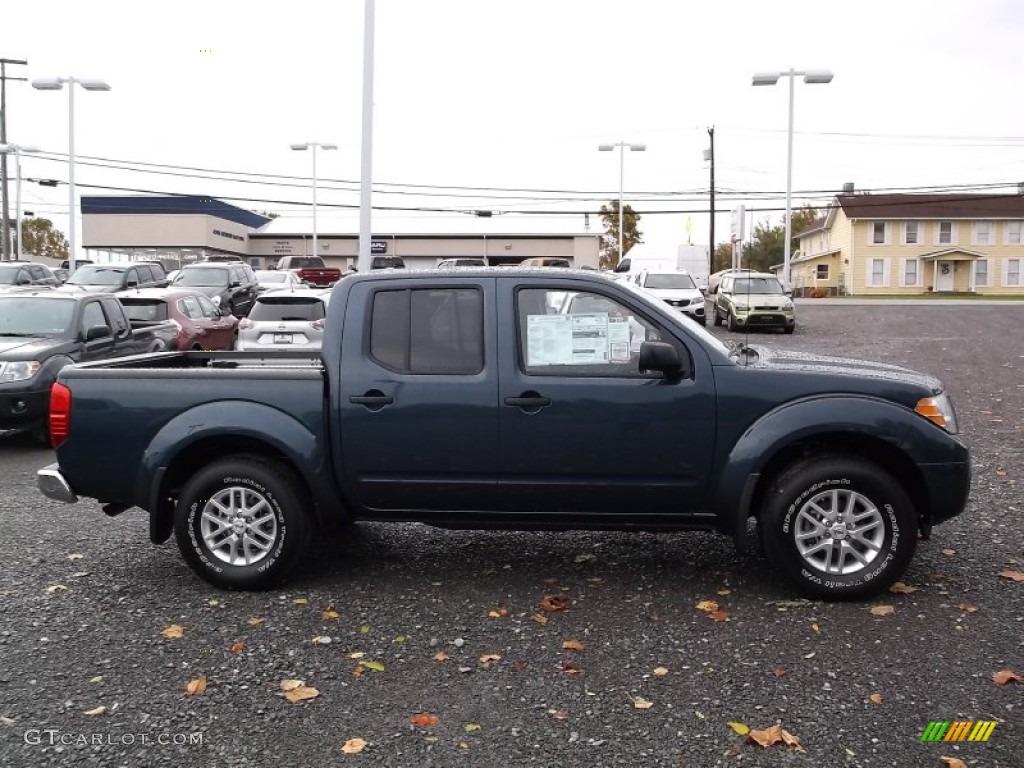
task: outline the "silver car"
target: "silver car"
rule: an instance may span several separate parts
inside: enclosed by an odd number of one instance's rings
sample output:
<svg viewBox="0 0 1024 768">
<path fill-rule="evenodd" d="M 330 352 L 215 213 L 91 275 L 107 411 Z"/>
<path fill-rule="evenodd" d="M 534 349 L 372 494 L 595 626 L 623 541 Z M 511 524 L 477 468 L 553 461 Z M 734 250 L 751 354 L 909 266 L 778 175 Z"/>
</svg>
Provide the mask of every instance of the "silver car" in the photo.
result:
<svg viewBox="0 0 1024 768">
<path fill-rule="evenodd" d="M 278 289 L 288 289 L 304 287 L 305 283 L 301 279 L 294 271 L 288 270 L 276 270 L 255 270 L 255 275 L 261 291 L 266 291 Z"/>
<path fill-rule="evenodd" d="M 235 350 L 242 351 L 299 350 L 320 350 L 322 340 L 329 292 L 305 289 L 267 291 L 258 296 L 249 314 L 239 322 Z"/>
</svg>

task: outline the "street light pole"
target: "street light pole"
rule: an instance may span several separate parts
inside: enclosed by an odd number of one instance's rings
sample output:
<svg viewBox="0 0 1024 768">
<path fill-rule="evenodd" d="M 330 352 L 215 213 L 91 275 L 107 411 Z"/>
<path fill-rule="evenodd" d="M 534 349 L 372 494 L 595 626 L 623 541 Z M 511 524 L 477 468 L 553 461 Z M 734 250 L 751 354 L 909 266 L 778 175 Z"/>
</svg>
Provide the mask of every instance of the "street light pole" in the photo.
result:
<svg viewBox="0 0 1024 768">
<path fill-rule="evenodd" d="M 318 245 L 317 208 L 317 182 L 318 184 L 316 157 L 317 149 L 328 150 L 338 150 L 337 145 L 317 142 L 308 142 L 300 144 L 292 144 L 290 149 L 298 151 L 312 149 L 312 176 L 313 188 L 312 192 L 313 206 L 313 256 L 319 256 Z"/>
<path fill-rule="evenodd" d="M 767 85 L 775 85 L 780 77 L 789 77 L 788 125 L 787 134 L 787 171 L 784 257 L 783 274 L 787 289 L 792 286 L 791 273 L 792 205 L 792 181 L 795 85 L 795 77 L 802 76 L 806 84 L 827 84 L 833 80 L 833 72 L 826 70 L 816 70 L 798 71 L 792 68 L 788 70 L 756 73 L 753 77 L 752 84 L 756 86 Z"/>
<path fill-rule="evenodd" d="M 0 144 L 0 154 L 5 156 L 10 153 L 15 154 L 16 188 L 16 223 L 17 243 L 16 260 L 21 261 L 23 253 L 22 208 L 22 187 L 21 152 L 35 153 L 40 151 L 38 148 L 13 144 Z"/>
<path fill-rule="evenodd" d="M 618 147 L 620 151 L 620 177 L 618 207 L 618 259 L 620 264 L 624 256 L 623 252 L 624 240 L 624 212 L 623 208 L 624 186 L 624 153 L 627 148 L 631 151 L 646 151 L 646 145 L 642 144 L 633 144 L 621 141 L 614 144 L 603 144 L 598 147 L 599 151 L 612 151 Z"/>
<path fill-rule="evenodd" d="M 76 207 L 74 129 L 74 92 L 76 84 L 90 91 L 109 91 L 110 87 L 105 81 L 94 79 L 82 79 L 68 76 L 55 78 L 32 80 L 32 87 L 38 90 L 61 90 L 64 84 L 68 84 L 69 100 L 69 273 L 74 272 L 76 265 Z"/>
</svg>

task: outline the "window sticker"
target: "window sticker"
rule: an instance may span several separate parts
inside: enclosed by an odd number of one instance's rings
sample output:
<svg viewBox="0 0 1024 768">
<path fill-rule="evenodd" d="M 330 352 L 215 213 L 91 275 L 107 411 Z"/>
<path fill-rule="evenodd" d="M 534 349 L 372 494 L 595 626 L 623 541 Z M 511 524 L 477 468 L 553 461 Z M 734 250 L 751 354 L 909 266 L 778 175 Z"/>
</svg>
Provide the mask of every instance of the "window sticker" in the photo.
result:
<svg viewBox="0 0 1024 768">
<path fill-rule="evenodd" d="M 571 316 L 565 315 L 527 315 L 527 367 L 566 364 L 571 363 L 573 348 L 573 340 Z"/>
</svg>

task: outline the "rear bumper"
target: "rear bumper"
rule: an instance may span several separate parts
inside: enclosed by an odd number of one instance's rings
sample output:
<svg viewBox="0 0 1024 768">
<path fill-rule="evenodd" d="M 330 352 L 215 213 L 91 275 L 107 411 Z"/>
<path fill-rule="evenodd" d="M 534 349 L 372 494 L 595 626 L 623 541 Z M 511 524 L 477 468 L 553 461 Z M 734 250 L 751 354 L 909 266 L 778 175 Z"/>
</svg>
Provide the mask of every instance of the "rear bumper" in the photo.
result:
<svg viewBox="0 0 1024 768">
<path fill-rule="evenodd" d="M 37 471 L 37 487 L 43 494 L 49 498 L 68 503 L 75 503 L 80 499 L 71 488 L 61 472 L 58 463 L 53 463 Z"/>
<path fill-rule="evenodd" d="M 32 426 L 45 419 L 49 405 L 49 388 L 45 389 L 17 392 L 0 390 L 0 429 L 15 429 Z"/>
</svg>

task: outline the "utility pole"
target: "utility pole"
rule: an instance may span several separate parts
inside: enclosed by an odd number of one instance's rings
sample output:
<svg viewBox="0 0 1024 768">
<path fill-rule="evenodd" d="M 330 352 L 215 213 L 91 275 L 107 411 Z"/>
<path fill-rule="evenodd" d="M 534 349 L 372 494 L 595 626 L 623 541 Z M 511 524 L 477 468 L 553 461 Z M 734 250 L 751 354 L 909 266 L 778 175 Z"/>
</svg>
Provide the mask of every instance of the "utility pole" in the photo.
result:
<svg viewBox="0 0 1024 768">
<path fill-rule="evenodd" d="M 8 192 L 7 154 L 0 155 L 0 187 L 2 187 L 2 214 L 0 214 L 2 229 L 2 249 L 0 257 L 4 261 L 10 260 L 12 256 Z M 24 82 L 27 78 L 10 77 L 6 75 L 6 64 L 27 65 L 27 61 L 0 58 L 0 144 L 7 144 L 6 125 L 6 83 L 7 79 Z M 21 236 L 20 231 L 17 236 Z"/>
<path fill-rule="evenodd" d="M 714 126 L 707 129 L 710 139 L 709 159 L 710 161 L 710 211 L 709 244 L 709 262 L 708 266 L 709 270 L 708 275 L 712 274 L 714 270 L 715 236 L 715 175 L 714 142 Z"/>
</svg>

